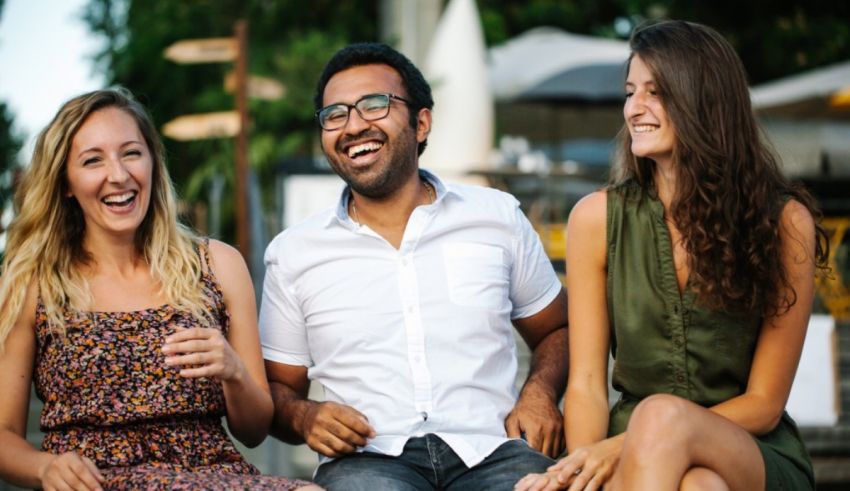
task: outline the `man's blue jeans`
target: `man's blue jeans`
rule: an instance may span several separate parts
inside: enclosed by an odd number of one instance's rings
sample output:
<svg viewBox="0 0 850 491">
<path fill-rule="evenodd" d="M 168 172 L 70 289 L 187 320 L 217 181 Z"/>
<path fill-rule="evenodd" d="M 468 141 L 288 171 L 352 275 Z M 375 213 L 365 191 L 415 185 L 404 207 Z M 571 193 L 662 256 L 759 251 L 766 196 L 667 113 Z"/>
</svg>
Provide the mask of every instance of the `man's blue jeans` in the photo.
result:
<svg viewBox="0 0 850 491">
<path fill-rule="evenodd" d="M 503 444 L 480 463 L 471 468 L 467 467 L 451 448 L 436 435 L 428 434 L 422 437 L 412 438 L 407 442 L 401 455 L 396 457 L 369 452 L 351 454 L 320 466 L 315 477 L 315 482 L 329 491 L 432 491 L 436 490 L 457 491 L 485 490 L 490 491 L 513 490 L 514 484 L 528 473 L 545 471 L 555 461 L 529 447 L 524 441 L 511 440 Z"/>
</svg>

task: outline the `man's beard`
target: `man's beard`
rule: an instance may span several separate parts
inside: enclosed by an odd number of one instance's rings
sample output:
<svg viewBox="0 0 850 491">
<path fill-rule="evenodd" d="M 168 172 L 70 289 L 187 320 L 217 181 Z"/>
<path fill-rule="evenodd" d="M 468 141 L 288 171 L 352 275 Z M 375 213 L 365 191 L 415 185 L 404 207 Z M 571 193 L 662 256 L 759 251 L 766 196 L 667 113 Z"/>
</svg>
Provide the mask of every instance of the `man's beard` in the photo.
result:
<svg viewBox="0 0 850 491">
<path fill-rule="evenodd" d="M 385 149 L 392 151 L 384 156 L 383 167 L 378 169 L 378 174 L 367 180 L 358 173 L 348 171 L 331 157 L 326 155 L 331 166 L 334 170 L 350 187 L 354 191 L 363 196 L 373 199 L 384 199 L 397 191 L 406 183 L 410 176 L 418 171 L 418 144 L 413 129 L 406 125 L 404 130 L 392 141 L 393 146 Z M 386 134 L 379 130 L 372 130 L 350 138 L 350 140 L 362 138 L 370 134 L 379 135 L 385 146 L 391 142 Z M 346 142 L 341 139 L 339 146 Z"/>
</svg>

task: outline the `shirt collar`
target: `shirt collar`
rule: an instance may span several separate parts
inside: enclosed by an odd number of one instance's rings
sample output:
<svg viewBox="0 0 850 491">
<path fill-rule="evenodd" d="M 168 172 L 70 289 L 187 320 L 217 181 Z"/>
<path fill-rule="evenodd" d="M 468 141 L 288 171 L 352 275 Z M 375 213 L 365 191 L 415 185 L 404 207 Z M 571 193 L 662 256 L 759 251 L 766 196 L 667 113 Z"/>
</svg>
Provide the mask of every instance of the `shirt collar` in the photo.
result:
<svg viewBox="0 0 850 491">
<path fill-rule="evenodd" d="M 349 203 L 351 195 L 350 186 L 346 185 L 341 192 L 340 197 L 334 211 L 331 215 L 326 223 L 326 227 L 336 224 L 338 224 L 350 229 L 356 229 L 357 226 L 350 217 L 348 211 Z M 440 178 L 435 174 L 425 169 L 419 168 L 419 176 L 433 186 L 436 194 L 434 204 L 440 203 L 445 197 L 450 196 L 460 197 L 460 195 L 450 187 L 446 186 Z"/>
</svg>

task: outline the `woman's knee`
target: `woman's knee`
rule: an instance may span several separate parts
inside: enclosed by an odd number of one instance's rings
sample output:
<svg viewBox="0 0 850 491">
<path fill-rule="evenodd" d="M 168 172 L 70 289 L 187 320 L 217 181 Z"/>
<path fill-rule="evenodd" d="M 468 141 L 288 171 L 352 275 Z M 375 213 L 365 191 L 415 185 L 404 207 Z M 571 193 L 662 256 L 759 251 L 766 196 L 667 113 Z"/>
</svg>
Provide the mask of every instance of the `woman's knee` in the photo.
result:
<svg viewBox="0 0 850 491">
<path fill-rule="evenodd" d="M 687 415 L 693 404 L 686 400 L 676 396 L 665 394 L 656 394 L 646 398 L 637 405 L 629 421 L 628 434 L 647 432 L 653 437 L 666 436 L 676 436 L 671 433 L 679 433 L 680 428 L 687 425 Z"/>
<path fill-rule="evenodd" d="M 729 491 L 730 488 L 719 474 L 705 467 L 693 467 L 685 473 L 680 484 L 679 491 Z"/>
</svg>

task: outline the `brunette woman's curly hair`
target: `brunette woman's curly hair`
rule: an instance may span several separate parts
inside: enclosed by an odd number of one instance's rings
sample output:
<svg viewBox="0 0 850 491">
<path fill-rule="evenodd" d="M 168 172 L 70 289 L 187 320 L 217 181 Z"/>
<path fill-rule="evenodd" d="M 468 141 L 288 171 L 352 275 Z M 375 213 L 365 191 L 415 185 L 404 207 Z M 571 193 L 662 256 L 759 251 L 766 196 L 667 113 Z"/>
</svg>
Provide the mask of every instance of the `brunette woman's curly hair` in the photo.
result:
<svg viewBox="0 0 850 491">
<path fill-rule="evenodd" d="M 810 193 L 784 177 L 777 160 L 753 114 L 746 74 L 742 63 L 732 47 L 718 32 L 706 26 L 682 21 L 665 21 L 639 27 L 630 39 L 631 57 L 639 56 L 653 76 L 657 93 L 675 130 L 676 140 L 673 151 L 677 189 L 670 206 L 670 217 L 682 235 L 683 244 L 690 258 L 690 285 L 704 306 L 729 312 L 769 316 L 787 311 L 798 300 L 782 263 L 779 224 L 782 206 L 790 199 L 801 202 L 817 220 L 820 214 Z M 632 154 L 629 129 L 624 125 L 619 134 L 618 157 L 611 183 L 615 186 L 634 178 L 647 192 L 653 188 L 654 161 Z M 824 269 L 828 252 L 825 231 L 817 224 L 815 259 L 818 268 Z"/>
</svg>

